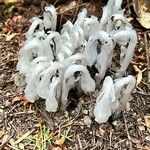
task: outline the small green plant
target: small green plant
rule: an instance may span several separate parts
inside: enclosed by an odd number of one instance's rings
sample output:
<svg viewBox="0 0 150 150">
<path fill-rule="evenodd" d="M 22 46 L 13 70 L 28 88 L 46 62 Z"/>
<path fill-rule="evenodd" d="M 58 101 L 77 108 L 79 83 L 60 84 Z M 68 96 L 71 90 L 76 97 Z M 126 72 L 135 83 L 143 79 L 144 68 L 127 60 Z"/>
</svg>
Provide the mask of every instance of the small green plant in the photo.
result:
<svg viewBox="0 0 150 150">
<path fill-rule="evenodd" d="M 11 0 L 4 0 L 4 4 L 5 12 L 10 13 L 14 7 L 15 3 L 15 1 Z"/>
<path fill-rule="evenodd" d="M 46 150 L 49 144 L 51 144 L 52 136 L 51 138 L 51 133 L 49 129 L 49 128 L 46 127 L 46 125 L 42 125 L 41 127 L 41 124 L 36 134 L 34 135 L 30 135 L 27 140 L 29 142 L 27 143 L 34 146 L 33 150 L 34 149 L 39 150 Z"/>
<path fill-rule="evenodd" d="M 72 139 L 73 135 L 69 134 L 70 129 L 71 127 L 67 130 L 62 131 L 59 129 L 54 132 L 54 133 L 50 131 L 50 129 L 44 124 L 39 126 L 37 131 L 36 134 L 33 135 L 33 134 L 27 137 L 26 141 L 27 141 L 25 145 L 28 146 L 32 147 L 33 150 L 48 150 L 49 146 L 56 147 L 54 146 L 59 146 L 63 145 L 66 141 L 67 140 L 72 141 Z"/>
</svg>

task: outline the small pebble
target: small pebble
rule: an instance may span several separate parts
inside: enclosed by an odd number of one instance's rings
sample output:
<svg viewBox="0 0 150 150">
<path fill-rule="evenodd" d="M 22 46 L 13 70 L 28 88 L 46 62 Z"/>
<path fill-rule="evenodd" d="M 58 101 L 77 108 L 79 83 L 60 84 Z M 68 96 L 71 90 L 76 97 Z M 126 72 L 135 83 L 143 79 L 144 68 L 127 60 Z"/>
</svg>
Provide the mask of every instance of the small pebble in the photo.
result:
<svg viewBox="0 0 150 150">
<path fill-rule="evenodd" d="M 92 131 L 91 131 L 88 133 L 92 135 Z"/>
<path fill-rule="evenodd" d="M 148 141 L 150 141 L 150 136 L 147 136 L 144 138 Z"/>
<path fill-rule="evenodd" d="M 88 110 L 84 109 L 83 112 L 83 114 L 87 115 L 88 114 Z"/>
<path fill-rule="evenodd" d="M 113 121 L 112 125 L 113 124 L 115 126 L 119 125 L 118 124 L 118 121 Z"/>
<path fill-rule="evenodd" d="M 91 118 L 89 116 L 85 116 L 84 119 L 84 123 L 88 126 L 86 127 L 90 127 L 92 122 Z"/>
<path fill-rule="evenodd" d="M 0 77 L 0 81 L 3 81 L 5 78 L 5 74 L 1 74 Z"/>
<path fill-rule="evenodd" d="M 6 100 L 5 103 L 5 107 L 7 107 L 11 106 L 12 103 L 8 100 Z"/>
<path fill-rule="evenodd" d="M 5 94 L 7 98 L 8 97 L 11 95 L 11 94 L 12 93 L 8 92 Z"/>
</svg>

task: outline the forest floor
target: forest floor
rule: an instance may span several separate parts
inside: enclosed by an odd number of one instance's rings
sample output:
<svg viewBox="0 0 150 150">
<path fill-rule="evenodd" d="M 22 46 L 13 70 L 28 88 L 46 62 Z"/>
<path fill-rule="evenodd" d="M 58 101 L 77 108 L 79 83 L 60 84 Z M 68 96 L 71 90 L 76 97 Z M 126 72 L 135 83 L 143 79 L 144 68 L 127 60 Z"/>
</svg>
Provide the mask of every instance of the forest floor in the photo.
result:
<svg viewBox="0 0 150 150">
<path fill-rule="evenodd" d="M 149 58 L 148 54 L 150 39 L 150 30 L 147 30 L 140 25 L 136 19 L 135 13 L 131 12 L 133 11 L 128 3 L 124 2 L 123 7 L 126 8 L 126 16 L 130 19 L 133 26 L 138 34 L 138 43 L 136 48 L 134 57 L 129 67 L 128 71 L 137 77 L 138 84 L 132 92 L 130 104 L 118 119 L 112 122 L 99 125 L 90 117 L 91 109 L 91 104 L 93 104 L 95 100 L 95 94 L 84 95 L 81 97 L 78 103 L 72 103 L 67 111 L 63 113 L 58 111 L 57 114 L 49 113 L 44 109 L 43 100 L 40 100 L 33 104 L 29 103 L 23 93 L 14 83 L 14 81 L 17 75 L 16 66 L 18 59 L 18 52 L 25 40 L 25 32 L 27 31 L 30 24 L 28 20 L 34 16 L 38 16 L 42 14 L 42 10 L 44 3 L 41 4 L 37 2 L 28 4 L 16 3 L 6 4 L 0 2 L 0 79 L 0 149 L 7 150 L 11 149 L 14 150 L 19 150 L 23 149 L 28 150 L 32 149 L 39 150 L 117 150 L 150 150 L 150 86 L 148 80 L 150 80 L 148 76 Z M 98 16 L 102 13 L 102 7 L 107 3 L 102 1 L 94 0 L 90 2 L 82 0 L 65 2 L 65 0 L 60 4 L 55 4 L 59 12 L 58 23 L 60 28 L 63 23 L 68 19 L 74 20 L 77 14 L 81 8 L 85 7 L 88 9 L 89 13 Z"/>
</svg>

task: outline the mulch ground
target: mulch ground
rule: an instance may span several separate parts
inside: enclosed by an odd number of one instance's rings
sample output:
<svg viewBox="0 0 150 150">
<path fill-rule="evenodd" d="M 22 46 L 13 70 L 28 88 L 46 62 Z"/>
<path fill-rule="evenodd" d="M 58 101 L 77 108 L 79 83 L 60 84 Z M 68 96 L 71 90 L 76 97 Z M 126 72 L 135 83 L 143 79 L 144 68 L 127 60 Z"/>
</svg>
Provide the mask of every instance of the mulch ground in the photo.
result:
<svg viewBox="0 0 150 150">
<path fill-rule="evenodd" d="M 14 83 L 17 77 L 16 65 L 18 60 L 18 52 L 25 40 L 24 34 L 27 30 L 30 24 L 28 20 L 32 17 L 41 14 L 45 2 L 39 3 L 35 1 L 32 3 L 27 1 L 25 4 L 20 3 L 12 4 L 13 5 L 0 4 L 0 84 L 0 149 L 7 150 L 11 149 L 18 150 L 23 149 L 28 150 L 32 149 L 43 150 L 116 150 L 150 150 L 150 86 L 148 82 L 148 67 L 149 63 L 147 50 L 149 45 L 148 44 L 150 37 L 150 31 L 145 29 L 138 24 L 134 13 L 130 14 L 127 8 L 126 15 L 132 17 L 132 23 L 138 34 L 138 43 L 135 51 L 135 55 L 130 66 L 129 67 L 128 72 L 130 72 L 136 76 L 139 82 L 138 86 L 133 90 L 130 104 L 117 120 L 113 121 L 110 118 L 109 122 L 101 125 L 97 124 L 91 116 L 93 116 L 91 107 L 95 100 L 95 93 L 88 95 L 84 95 L 78 100 L 76 99 L 70 104 L 67 112 L 58 112 L 55 114 L 46 112 L 43 105 L 44 100 L 40 100 L 33 104 L 28 103 L 24 94 Z M 63 23 L 68 19 L 74 20 L 80 8 L 84 7 L 88 8 L 90 14 L 98 15 L 101 14 L 102 8 L 107 2 L 103 1 L 100 2 L 96 0 L 91 2 L 78 0 L 78 1 L 65 2 L 65 0 L 55 4 L 57 7 L 59 12 L 58 23 L 58 30 Z M 126 2 L 123 3 L 124 7 L 129 8 Z"/>
</svg>

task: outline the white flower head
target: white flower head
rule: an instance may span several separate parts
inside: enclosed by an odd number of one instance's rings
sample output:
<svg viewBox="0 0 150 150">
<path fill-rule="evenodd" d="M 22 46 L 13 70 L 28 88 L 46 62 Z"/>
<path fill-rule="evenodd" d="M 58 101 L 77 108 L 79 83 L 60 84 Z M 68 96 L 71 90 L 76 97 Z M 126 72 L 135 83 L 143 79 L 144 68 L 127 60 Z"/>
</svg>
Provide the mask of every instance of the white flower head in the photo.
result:
<svg viewBox="0 0 150 150">
<path fill-rule="evenodd" d="M 57 17 L 57 13 L 55 7 L 52 5 L 48 6 L 45 7 L 45 12 L 43 14 L 44 19 L 43 20 L 44 25 L 45 29 L 49 29 L 53 31 L 57 30 L 56 29 Z"/>
<path fill-rule="evenodd" d="M 114 90 L 113 81 L 111 77 L 107 76 L 104 81 L 103 84 L 103 86 L 101 92 L 96 100 L 96 104 L 94 110 L 95 121 L 99 123 L 103 123 L 107 122 L 112 113 L 112 104 L 116 99 Z"/>
</svg>

